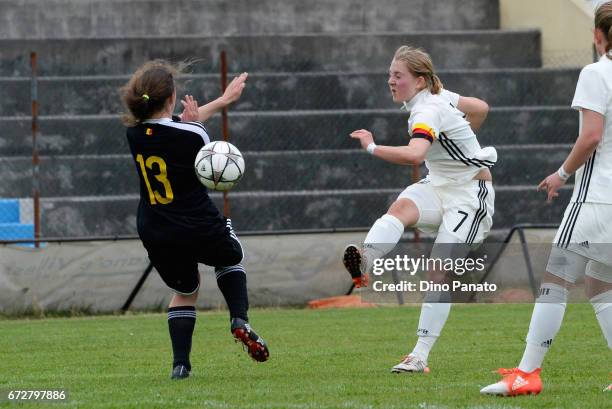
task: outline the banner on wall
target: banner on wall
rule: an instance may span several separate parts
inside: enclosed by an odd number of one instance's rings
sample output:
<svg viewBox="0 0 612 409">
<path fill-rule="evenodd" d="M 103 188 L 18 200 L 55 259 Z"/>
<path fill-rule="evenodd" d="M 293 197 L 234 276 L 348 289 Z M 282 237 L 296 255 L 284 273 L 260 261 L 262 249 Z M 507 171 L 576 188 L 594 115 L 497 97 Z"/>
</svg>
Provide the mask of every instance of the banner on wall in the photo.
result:
<svg viewBox="0 0 612 409">
<path fill-rule="evenodd" d="M 83 310 L 93 312 L 113 312 L 121 308 L 150 262 L 140 240 L 118 240 L 114 241 L 50 242 L 39 248 L 10 245 L 0 245 L 0 312 L 8 314 L 34 310 L 57 311 Z M 364 232 L 353 233 L 305 234 L 250 236 L 241 237 L 244 249 L 250 301 L 251 306 L 302 305 L 313 299 L 345 294 L 352 284 L 342 265 L 341 256 L 346 244 L 363 240 Z M 132 304 L 132 309 L 144 310 L 164 308 L 172 294 L 153 269 Z M 203 308 L 225 307 L 225 303 L 216 283 L 213 269 L 200 264 L 201 286 L 198 307 Z"/>
</svg>

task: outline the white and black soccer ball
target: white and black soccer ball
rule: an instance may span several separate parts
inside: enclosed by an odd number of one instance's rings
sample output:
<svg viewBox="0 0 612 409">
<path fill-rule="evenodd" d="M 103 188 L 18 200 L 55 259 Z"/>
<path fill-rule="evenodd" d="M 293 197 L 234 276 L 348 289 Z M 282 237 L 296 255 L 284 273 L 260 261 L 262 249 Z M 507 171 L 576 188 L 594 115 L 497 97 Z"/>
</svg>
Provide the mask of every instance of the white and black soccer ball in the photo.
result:
<svg viewBox="0 0 612 409">
<path fill-rule="evenodd" d="M 195 160 L 195 170 L 198 180 L 205 186 L 210 189 L 220 191 L 228 191 L 238 182 L 243 175 L 245 170 L 245 163 L 241 152 L 233 145 L 228 142 L 222 141 L 214 141 L 204 146 L 198 153 Z"/>
</svg>

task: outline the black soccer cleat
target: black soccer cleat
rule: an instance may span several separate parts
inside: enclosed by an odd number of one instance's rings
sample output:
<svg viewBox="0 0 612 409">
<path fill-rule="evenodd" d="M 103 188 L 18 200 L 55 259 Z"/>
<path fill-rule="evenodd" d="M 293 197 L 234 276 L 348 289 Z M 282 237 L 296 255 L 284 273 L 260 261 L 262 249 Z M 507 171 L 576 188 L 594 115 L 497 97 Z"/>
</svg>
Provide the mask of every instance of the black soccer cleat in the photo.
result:
<svg viewBox="0 0 612 409">
<path fill-rule="evenodd" d="M 269 350 L 263 338 L 259 337 L 245 320 L 238 318 L 233 318 L 231 324 L 231 332 L 237 342 L 241 342 L 243 344 L 246 351 L 250 357 L 259 362 L 266 362 L 269 358 Z"/>
<path fill-rule="evenodd" d="M 178 365 L 174 367 L 171 375 L 171 379 L 175 380 L 188 378 L 190 376 L 190 372 L 185 365 Z"/>
<path fill-rule="evenodd" d="M 350 244 L 345 248 L 343 256 L 343 263 L 346 269 L 349 273 L 355 286 L 358 288 L 368 285 L 368 276 L 362 270 L 363 258 L 359 249 L 356 245 Z"/>
</svg>

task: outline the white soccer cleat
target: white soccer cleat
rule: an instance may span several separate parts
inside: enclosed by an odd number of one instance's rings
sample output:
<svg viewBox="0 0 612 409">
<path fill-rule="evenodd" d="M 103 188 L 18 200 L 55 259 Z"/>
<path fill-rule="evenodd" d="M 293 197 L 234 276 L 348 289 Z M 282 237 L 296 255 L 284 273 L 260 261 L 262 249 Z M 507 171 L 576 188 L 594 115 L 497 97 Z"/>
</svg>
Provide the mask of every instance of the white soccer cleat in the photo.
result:
<svg viewBox="0 0 612 409">
<path fill-rule="evenodd" d="M 480 393 L 486 395 L 494 395 L 507 396 L 510 392 L 508 387 L 505 383 L 500 381 L 496 383 L 488 385 L 480 390 Z"/>
<path fill-rule="evenodd" d="M 394 366 L 391 370 L 392 373 L 429 373 L 429 369 L 426 362 L 414 355 L 409 354 L 404 357 L 400 363 Z"/>
</svg>

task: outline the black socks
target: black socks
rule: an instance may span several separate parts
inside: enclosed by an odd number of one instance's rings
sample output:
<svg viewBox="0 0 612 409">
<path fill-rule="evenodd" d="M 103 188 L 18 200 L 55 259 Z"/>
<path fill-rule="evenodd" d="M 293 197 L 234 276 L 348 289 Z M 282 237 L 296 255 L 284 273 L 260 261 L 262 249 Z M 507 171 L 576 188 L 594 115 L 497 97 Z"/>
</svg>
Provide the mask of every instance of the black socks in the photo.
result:
<svg viewBox="0 0 612 409">
<path fill-rule="evenodd" d="M 249 307 L 246 280 L 246 274 L 242 265 L 239 264 L 231 267 L 219 268 L 216 270 L 217 282 L 218 286 L 222 293 L 226 301 L 230 314 L 230 318 L 240 318 L 248 322 L 248 316 L 247 312 Z"/>
<path fill-rule="evenodd" d="M 189 371 L 191 367 L 189 356 L 192 344 L 192 337 L 196 320 L 196 312 L 194 306 L 178 306 L 168 308 L 168 323 L 173 352 L 173 367 L 180 365 L 185 365 Z"/>
</svg>

